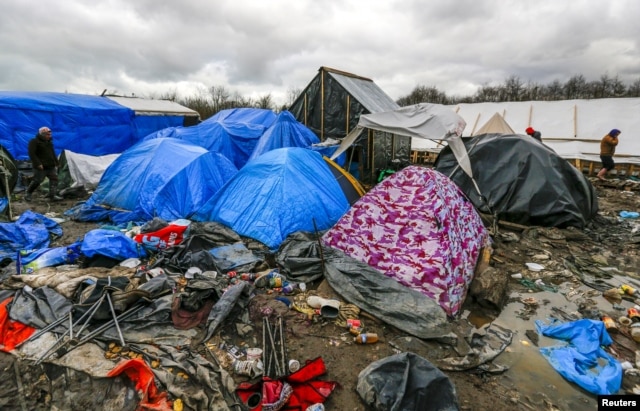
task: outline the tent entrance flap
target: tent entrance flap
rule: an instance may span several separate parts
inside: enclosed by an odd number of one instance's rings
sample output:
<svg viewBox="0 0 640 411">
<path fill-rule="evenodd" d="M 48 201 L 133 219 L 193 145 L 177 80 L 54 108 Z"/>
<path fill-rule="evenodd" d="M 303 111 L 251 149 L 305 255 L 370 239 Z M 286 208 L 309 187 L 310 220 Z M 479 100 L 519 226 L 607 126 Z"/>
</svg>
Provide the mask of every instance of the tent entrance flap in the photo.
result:
<svg viewBox="0 0 640 411">
<path fill-rule="evenodd" d="M 331 160 L 335 160 L 338 156 L 347 150 L 356 140 L 360 134 L 363 129 L 363 126 L 358 125 L 344 138 L 343 138 L 339 147 L 330 158 Z"/>
</svg>

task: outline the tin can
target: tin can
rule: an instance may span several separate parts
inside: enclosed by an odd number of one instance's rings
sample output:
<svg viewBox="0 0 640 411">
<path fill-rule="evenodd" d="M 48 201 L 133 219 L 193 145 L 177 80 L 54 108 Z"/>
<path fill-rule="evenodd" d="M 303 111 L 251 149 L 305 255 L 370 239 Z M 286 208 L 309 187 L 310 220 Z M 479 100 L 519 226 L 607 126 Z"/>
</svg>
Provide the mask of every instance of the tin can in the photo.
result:
<svg viewBox="0 0 640 411">
<path fill-rule="evenodd" d="M 354 327 L 358 328 L 362 326 L 361 321 L 358 319 L 348 319 L 346 320 L 347 328 L 351 328 Z"/>
<path fill-rule="evenodd" d="M 255 273 L 242 273 L 240 276 L 241 280 L 247 281 L 251 281 L 255 280 L 256 276 Z"/>
<path fill-rule="evenodd" d="M 273 288 L 278 288 L 282 287 L 282 277 L 277 276 L 279 277 L 274 277 L 270 279 L 270 287 Z"/>
<path fill-rule="evenodd" d="M 636 308 L 632 307 L 628 309 L 627 313 L 627 317 L 631 319 L 633 322 L 637 322 L 640 321 L 640 313 Z"/>
<path fill-rule="evenodd" d="M 636 294 L 636 289 L 628 285 L 625 284 L 621 286 L 621 290 L 626 294 L 632 296 Z"/>
<path fill-rule="evenodd" d="M 615 322 L 612 318 L 607 316 L 603 316 L 601 320 L 602 320 L 604 324 L 606 329 L 611 332 L 617 332 L 618 330 L 617 326 Z"/>
<path fill-rule="evenodd" d="M 350 327 L 349 330 L 350 333 L 356 336 L 357 336 L 363 333 L 364 329 L 361 327 Z"/>
<path fill-rule="evenodd" d="M 293 292 L 294 290 L 294 285 L 290 283 L 286 282 L 285 283 L 282 288 L 282 292 L 285 294 L 289 294 Z"/>
<path fill-rule="evenodd" d="M 229 271 L 227 274 L 228 277 L 231 278 L 235 278 L 237 276 L 237 272 L 235 271 Z"/>
<path fill-rule="evenodd" d="M 288 367 L 290 372 L 293 373 L 299 370 L 300 368 L 300 364 L 298 360 L 292 359 L 288 361 Z"/>
</svg>

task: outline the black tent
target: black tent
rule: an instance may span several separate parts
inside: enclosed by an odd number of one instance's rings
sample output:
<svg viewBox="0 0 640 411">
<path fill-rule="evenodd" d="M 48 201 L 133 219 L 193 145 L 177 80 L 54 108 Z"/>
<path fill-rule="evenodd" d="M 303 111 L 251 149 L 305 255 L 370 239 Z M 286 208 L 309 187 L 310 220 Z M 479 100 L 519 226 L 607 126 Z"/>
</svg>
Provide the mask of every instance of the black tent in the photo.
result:
<svg viewBox="0 0 640 411">
<path fill-rule="evenodd" d="M 361 115 L 389 111 L 399 108 L 396 102 L 390 97 L 371 79 L 350 73 L 322 66 L 316 75 L 291 105 L 289 109 L 296 119 L 314 132 L 323 142 L 329 139 L 341 139 L 348 135 L 357 125 Z M 363 183 L 374 183 L 379 171 L 393 166 L 393 161 L 409 162 L 411 147 L 411 137 L 367 129 L 363 131 L 347 153 L 347 170 Z"/>
<path fill-rule="evenodd" d="M 459 168 L 458 163 L 449 147 L 442 150 L 435 163 L 436 170 L 448 176 L 460 187 L 480 212 L 493 215 L 500 220 L 526 225 L 565 228 L 569 226 L 583 228 L 588 221 L 595 216 L 598 210 L 597 196 L 593 187 L 587 178 L 567 161 L 542 143 L 528 136 L 505 134 L 483 134 L 464 140 L 469 156 L 473 172 L 477 182 L 480 194 L 468 176 Z"/>
</svg>

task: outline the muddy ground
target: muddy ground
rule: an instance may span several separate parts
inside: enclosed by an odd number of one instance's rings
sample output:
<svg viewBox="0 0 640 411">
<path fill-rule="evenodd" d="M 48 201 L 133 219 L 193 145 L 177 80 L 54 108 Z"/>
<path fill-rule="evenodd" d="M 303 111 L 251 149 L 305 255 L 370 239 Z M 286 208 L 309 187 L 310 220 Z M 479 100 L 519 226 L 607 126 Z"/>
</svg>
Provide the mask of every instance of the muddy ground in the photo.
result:
<svg viewBox="0 0 640 411">
<path fill-rule="evenodd" d="M 539 356 L 531 333 L 533 321 L 549 313 L 579 317 L 591 308 L 610 313 L 615 319 L 624 314 L 622 310 L 634 304 L 633 298 L 624 300 L 616 307 L 601 298 L 602 291 L 588 292 L 594 288 L 585 285 L 585 281 L 602 289 L 633 280 L 640 286 L 640 220 L 620 220 L 619 211 L 640 211 L 640 186 L 637 182 L 614 180 L 601 182 L 591 179 L 598 193 L 600 210 L 598 217 L 583 230 L 566 230 L 499 226 L 493 231 L 494 247 L 490 265 L 500 276 L 509 278 L 505 299 L 499 309 L 468 296 L 462 317 L 478 327 L 494 321 L 510 327 L 514 332 L 513 343 L 494 361 L 512 365 L 509 371 L 496 373 L 474 369 L 457 372 L 445 372 L 456 388 L 460 408 L 467 410 L 557 410 L 596 409 L 595 396 L 565 381 L 545 361 L 533 361 L 536 365 L 529 376 L 522 363 Z M 274 293 L 257 296 L 252 307 L 272 305 L 281 311 L 286 323 L 288 356 L 303 362 L 321 356 L 327 367 L 325 379 L 340 383 L 325 404 L 327 410 L 368 410 L 356 391 L 359 372 L 372 362 L 396 353 L 401 349 L 411 350 L 429 360 L 438 358 L 442 347 L 435 343 L 424 343 L 362 313 L 361 318 L 367 330 L 381 336 L 378 344 L 354 345 L 351 333 L 329 321 L 308 321 L 304 314 L 273 304 Z M 115 384 L 57 370 L 58 378 L 43 378 L 45 364 L 34 367 L 28 360 L 18 360 L 11 355 L 0 353 L 0 373 L 3 383 L 0 389 L 0 409 L 133 409 L 133 399 L 111 398 L 109 392 L 122 392 L 134 397 L 133 390 L 124 379 Z M 50 216 L 64 218 L 63 213 L 79 200 L 73 198 L 52 204 L 41 196 L 28 204 L 16 193 L 12 207 L 15 216 L 28 209 Z M 253 334 L 238 336 L 236 327 L 227 326 L 212 338 L 217 341 L 224 340 L 242 346 L 259 346 L 261 325 L 256 322 Z M 635 362 L 635 352 L 639 347 L 629 336 L 627 329 L 613 336 L 616 342 L 610 351 L 622 361 Z M 72 244 L 98 224 L 67 221 L 62 223 L 63 235 L 51 247 Z M 554 291 L 542 290 L 510 277 L 518 272 L 532 282 L 539 278 Z M 307 285 L 310 290 L 325 297 L 337 297 L 324 282 Z M 528 262 L 538 262 L 547 268 L 541 272 L 530 272 L 524 264 Z M 612 275 L 583 277 L 580 272 L 592 273 L 595 266 Z M 236 376 L 236 382 L 247 381 L 247 377 Z M 64 400 L 76 392 L 74 401 Z"/>
</svg>

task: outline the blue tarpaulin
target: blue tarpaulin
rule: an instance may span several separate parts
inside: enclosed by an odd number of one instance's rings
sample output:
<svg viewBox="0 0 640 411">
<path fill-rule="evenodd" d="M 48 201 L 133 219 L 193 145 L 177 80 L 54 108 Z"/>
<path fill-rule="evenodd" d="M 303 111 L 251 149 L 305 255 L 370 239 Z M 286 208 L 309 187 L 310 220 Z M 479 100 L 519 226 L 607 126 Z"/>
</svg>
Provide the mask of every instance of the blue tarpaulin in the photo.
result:
<svg viewBox="0 0 640 411">
<path fill-rule="evenodd" d="M 37 134 L 40 127 L 45 126 L 52 128 L 54 147 L 57 155 L 64 149 L 79 153 L 93 155 L 103 155 L 119 153 L 130 147 L 136 140 L 133 123 L 135 115 L 134 111 L 104 97 L 63 93 L 41 92 L 10 92 L 2 91 L 0 95 L 0 143 L 18 160 L 29 160 L 27 149 L 29 140 Z"/>
<path fill-rule="evenodd" d="M 21 250 L 32 250 L 46 248 L 49 246 L 51 236 L 59 237 L 63 233 L 62 229 L 58 223 L 42 215 L 28 210 L 23 213 L 16 222 L 8 223 L 0 223 L 0 259 L 9 258 L 15 260 L 17 256 L 17 252 Z"/>
<path fill-rule="evenodd" d="M 296 231 L 313 232 L 315 228 L 325 230 L 331 227 L 349 208 L 349 204 L 343 191 L 320 154 L 305 148 L 282 148 L 270 151 L 250 162 L 237 173 L 232 179 L 192 217 L 197 221 L 214 221 L 224 224 L 240 234 L 260 241 L 271 249 L 277 249 L 287 236 Z"/>
<path fill-rule="evenodd" d="M 82 221 L 100 221 L 107 217 L 113 222 L 124 223 L 129 221 L 144 222 L 149 221 L 156 217 L 169 221 L 187 217 L 197 210 L 223 186 L 237 171 L 233 164 L 221 154 L 210 152 L 201 147 L 171 138 L 160 138 L 141 142 L 123 153 L 109 166 L 103 175 L 93 195 L 84 203 L 65 213 L 75 219 Z"/>
<path fill-rule="evenodd" d="M 136 242 L 119 231 L 102 229 L 95 229 L 90 231 L 85 235 L 80 248 L 82 253 L 89 258 L 99 255 L 105 256 L 117 260 L 123 261 L 129 258 L 145 258 L 147 254 L 142 245 Z"/>
<path fill-rule="evenodd" d="M 258 141 L 249 159 L 250 160 L 258 157 L 266 152 L 279 148 L 288 147 L 309 147 L 320 142 L 319 138 L 308 128 L 296 120 L 289 111 L 284 111 L 279 114 L 273 123 L 264 133 Z"/>
<path fill-rule="evenodd" d="M 146 136 L 144 140 L 166 137 L 176 138 L 221 154 L 228 158 L 239 169 L 245 165 L 254 151 L 256 145 L 268 126 L 272 124 L 276 116 L 271 110 L 243 108 L 224 110 L 196 125 L 191 127 L 175 127 L 164 129 Z"/>
<path fill-rule="evenodd" d="M 613 341 L 607 332 L 603 322 L 586 319 L 565 323 L 554 322 L 547 325 L 538 320 L 535 322 L 538 333 L 548 337 L 564 340 L 568 344 L 539 348 L 542 354 L 556 370 L 566 379 L 577 384 L 584 389 L 592 393 L 600 395 L 616 394 L 620 389 L 622 381 L 622 369 L 621 364 L 601 347 L 611 345 Z"/>
</svg>

